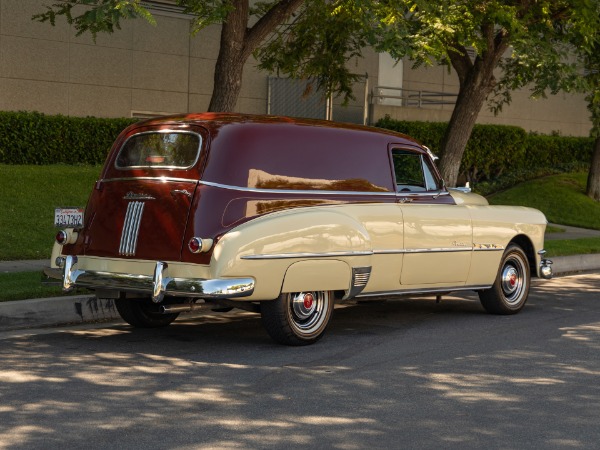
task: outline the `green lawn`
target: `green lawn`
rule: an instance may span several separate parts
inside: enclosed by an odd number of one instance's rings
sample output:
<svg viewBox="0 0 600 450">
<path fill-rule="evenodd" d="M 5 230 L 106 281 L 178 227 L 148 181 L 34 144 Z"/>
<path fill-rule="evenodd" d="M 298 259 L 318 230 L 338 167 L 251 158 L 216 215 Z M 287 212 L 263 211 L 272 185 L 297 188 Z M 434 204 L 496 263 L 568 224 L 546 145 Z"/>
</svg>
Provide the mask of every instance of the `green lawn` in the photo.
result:
<svg viewBox="0 0 600 450">
<path fill-rule="evenodd" d="M 42 285 L 41 280 L 41 272 L 34 272 L 2 273 L 0 277 L 0 302 L 15 300 L 50 297 L 64 295 L 61 286 L 50 286 Z"/>
<path fill-rule="evenodd" d="M 580 238 L 582 239 L 566 240 L 545 240 L 545 249 L 547 251 L 550 258 L 558 256 L 562 256 L 582 254 L 589 254 L 600 253 L 600 238 Z"/>
<path fill-rule="evenodd" d="M 492 195 L 488 199 L 491 204 L 500 204 L 530 206 L 541 210 L 546 216 L 549 222 L 559 224 L 600 230 L 600 203 L 593 200 L 585 195 L 585 189 L 587 177 L 587 173 L 574 173 L 557 175 L 529 181 L 518 185 L 506 191 Z"/>
<path fill-rule="evenodd" d="M 0 230 L 2 242 L 0 249 L 0 260 L 41 259 L 49 258 L 56 230 L 53 226 L 54 208 L 60 206 L 85 206 L 90 192 L 101 170 L 101 166 L 68 166 L 64 165 L 38 166 L 0 165 Z"/>
</svg>

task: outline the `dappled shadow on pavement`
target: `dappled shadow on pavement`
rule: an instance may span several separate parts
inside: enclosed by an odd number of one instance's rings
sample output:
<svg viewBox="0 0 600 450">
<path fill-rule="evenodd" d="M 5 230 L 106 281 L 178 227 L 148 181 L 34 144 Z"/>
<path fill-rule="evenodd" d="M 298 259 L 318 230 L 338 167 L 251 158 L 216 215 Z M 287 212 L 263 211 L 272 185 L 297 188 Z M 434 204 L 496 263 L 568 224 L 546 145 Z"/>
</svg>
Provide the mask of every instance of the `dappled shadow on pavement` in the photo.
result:
<svg viewBox="0 0 600 450">
<path fill-rule="evenodd" d="M 543 448 L 591 448 L 600 438 L 600 360 L 600 275 L 572 277 L 537 285 L 525 310 L 514 317 L 485 315 L 475 296 L 452 297 L 439 304 L 429 299 L 354 305 L 336 310 L 327 336 L 316 345 L 299 349 L 274 345 L 261 327 L 257 314 L 235 313 L 177 322 L 166 330 L 136 330 L 122 325 L 2 340 L 0 351 L 0 448 L 124 447 L 129 448 L 250 448 L 313 447 L 342 448 L 427 447 L 514 448 L 536 446 Z"/>
</svg>

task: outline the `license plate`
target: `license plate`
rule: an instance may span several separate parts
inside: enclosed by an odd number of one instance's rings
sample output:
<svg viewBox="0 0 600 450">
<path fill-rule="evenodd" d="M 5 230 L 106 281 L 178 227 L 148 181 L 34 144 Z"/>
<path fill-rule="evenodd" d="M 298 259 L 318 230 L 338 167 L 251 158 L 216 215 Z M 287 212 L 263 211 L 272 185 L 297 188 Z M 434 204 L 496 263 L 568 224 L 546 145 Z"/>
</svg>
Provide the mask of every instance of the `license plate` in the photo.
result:
<svg viewBox="0 0 600 450">
<path fill-rule="evenodd" d="M 68 228 L 79 228 L 83 227 L 84 208 L 55 208 L 54 223 L 55 227 Z"/>
</svg>

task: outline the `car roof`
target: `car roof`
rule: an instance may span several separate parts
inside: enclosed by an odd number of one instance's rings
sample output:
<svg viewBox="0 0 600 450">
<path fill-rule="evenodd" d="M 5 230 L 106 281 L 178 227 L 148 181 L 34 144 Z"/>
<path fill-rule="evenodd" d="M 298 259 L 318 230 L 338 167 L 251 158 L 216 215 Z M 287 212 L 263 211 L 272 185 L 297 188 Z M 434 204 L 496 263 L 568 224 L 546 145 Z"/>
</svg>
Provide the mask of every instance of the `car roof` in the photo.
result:
<svg viewBox="0 0 600 450">
<path fill-rule="evenodd" d="M 381 128 L 316 119 L 297 118 L 269 115 L 259 115 L 232 113 L 210 113 L 206 112 L 164 116 L 146 120 L 135 124 L 133 128 L 144 127 L 161 127 L 175 124 L 180 125 L 185 124 L 202 126 L 209 130 L 211 135 L 216 135 L 223 128 L 231 125 L 253 127 L 258 125 L 283 124 L 316 127 L 321 127 L 340 130 L 349 130 L 393 137 L 394 142 L 416 145 L 422 147 L 421 143 L 406 135 Z"/>
</svg>

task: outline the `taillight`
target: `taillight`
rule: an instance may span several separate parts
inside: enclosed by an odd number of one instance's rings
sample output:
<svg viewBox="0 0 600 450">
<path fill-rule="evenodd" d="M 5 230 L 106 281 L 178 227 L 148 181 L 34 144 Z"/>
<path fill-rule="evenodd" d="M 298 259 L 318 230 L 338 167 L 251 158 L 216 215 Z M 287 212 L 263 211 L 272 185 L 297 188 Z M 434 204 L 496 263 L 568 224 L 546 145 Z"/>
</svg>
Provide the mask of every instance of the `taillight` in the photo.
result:
<svg viewBox="0 0 600 450">
<path fill-rule="evenodd" d="M 68 230 L 61 230 L 57 233 L 55 238 L 57 243 L 60 245 L 73 244 L 77 241 L 78 235 L 79 234 L 71 229 L 66 229 Z"/>
<path fill-rule="evenodd" d="M 194 237 L 192 238 L 191 238 L 188 245 L 189 249 L 192 253 L 198 253 L 201 251 L 202 247 L 202 241 L 200 238 Z"/>
<path fill-rule="evenodd" d="M 192 237 L 188 243 L 188 247 L 191 253 L 198 253 L 205 252 L 209 251 L 213 244 L 213 239 L 203 239 L 196 237 Z"/>
<path fill-rule="evenodd" d="M 67 242 L 69 237 L 67 232 L 63 230 L 60 230 L 56 235 L 56 242 L 60 245 L 65 245 Z"/>
</svg>

